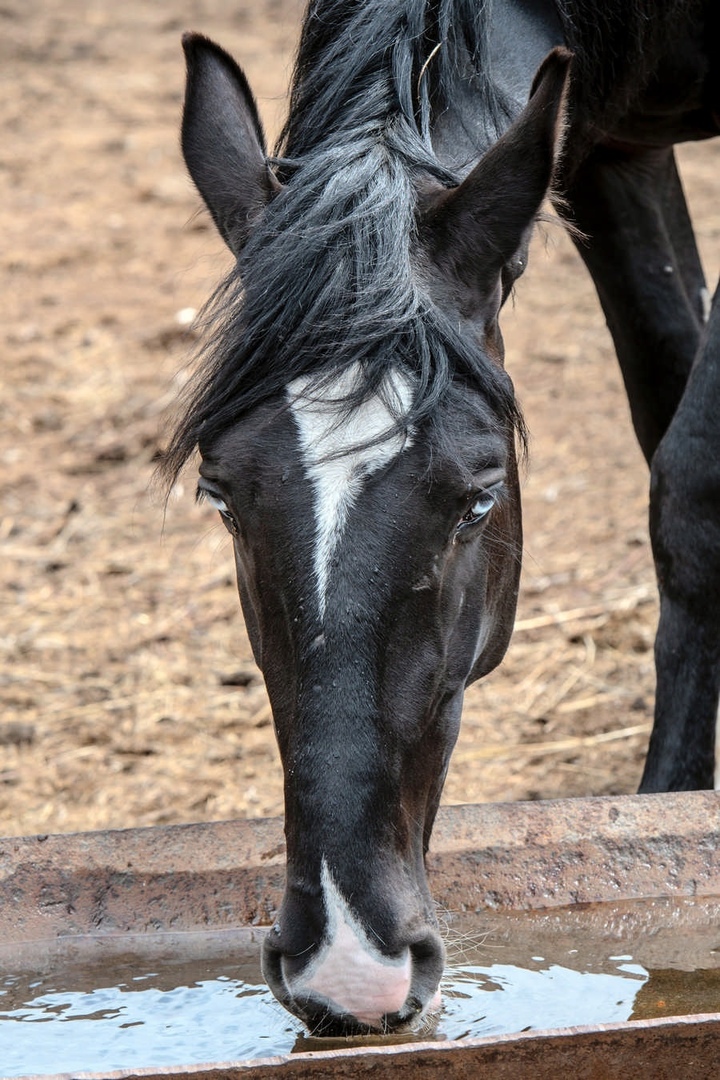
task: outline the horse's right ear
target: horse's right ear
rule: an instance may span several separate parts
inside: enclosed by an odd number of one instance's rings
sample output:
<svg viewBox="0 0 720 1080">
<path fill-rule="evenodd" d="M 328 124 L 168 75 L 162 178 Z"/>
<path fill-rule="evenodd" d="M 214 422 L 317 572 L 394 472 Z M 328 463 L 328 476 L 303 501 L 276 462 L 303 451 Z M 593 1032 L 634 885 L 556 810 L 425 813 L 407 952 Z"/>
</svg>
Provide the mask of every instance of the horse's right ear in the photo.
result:
<svg viewBox="0 0 720 1080">
<path fill-rule="evenodd" d="M 253 223 L 280 186 L 266 162 L 265 139 L 256 104 L 244 73 L 229 55 L 213 42 L 199 34 L 189 33 L 182 37 L 187 66 L 186 92 L 182 125 L 182 149 L 188 169 L 221 235 L 236 256 L 240 253 L 247 239 Z"/>
<path fill-rule="evenodd" d="M 536 74 L 528 104 L 515 121 L 487 152 L 459 186 L 440 192 L 426 202 L 421 223 L 425 244 L 434 262 L 447 277 L 454 278 L 461 288 L 463 305 L 469 309 L 496 288 L 503 268 L 524 243 L 553 179 L 563 132 L 571 53 L 563 47 L 556 47 L 547 56 Z"/>
</svg>

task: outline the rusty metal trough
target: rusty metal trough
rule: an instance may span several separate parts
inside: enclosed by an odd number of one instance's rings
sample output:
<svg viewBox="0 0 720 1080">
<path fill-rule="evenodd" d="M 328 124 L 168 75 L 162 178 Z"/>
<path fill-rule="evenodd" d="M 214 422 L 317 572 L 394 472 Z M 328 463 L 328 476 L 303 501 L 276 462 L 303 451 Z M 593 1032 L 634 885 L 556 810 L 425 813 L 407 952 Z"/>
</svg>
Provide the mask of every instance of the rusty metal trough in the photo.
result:
<svg viewBox="0 0 720 1080">
<path fill-rule="evenodd" d="M 259 927 L 271 922 L 283 892 L 284 842 L 281 820 L 270 819 L 0 840 L 0 963 L 28 964 L 39 956 L 59 965 L 82 947 L 86 954 L 107 958 L 126 949 L 128 936 L 238 929 L 250 942 L 260 937 Z M 537 910 L 581 927 L 583 906 L 656 898 L 694 899 L 709 919 L 720 918 L 720 793 L 700 792 L 653 796 L 635 796 L 446 808 L 439 814 L 428 864 L 433 895 L 446 910 L 470 913 Z M 218 1080 L 377 1076 L 461 1078 L 554 1078 L 567 1069 L 577 1078 L 716 1076 L 720 1031 L 720 1000 L 715 1013 L 465 1040 L 357 1047 L 211 1065 L 122 1071 L 103 1076 Z"/>
</svg>

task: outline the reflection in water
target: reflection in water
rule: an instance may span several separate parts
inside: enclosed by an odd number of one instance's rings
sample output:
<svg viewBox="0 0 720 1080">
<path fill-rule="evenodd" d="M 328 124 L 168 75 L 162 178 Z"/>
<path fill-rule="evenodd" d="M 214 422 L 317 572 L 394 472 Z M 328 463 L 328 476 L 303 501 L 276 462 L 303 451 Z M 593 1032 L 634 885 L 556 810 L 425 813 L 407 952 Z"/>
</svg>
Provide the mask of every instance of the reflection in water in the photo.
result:
<svg viewBox="0 0 720 1080">
<path fill-rule="evenodd" d="M 633 1011 L 628 1019 L 643 1020 L 664 1017 L 720 1012 L 720 969 L 714 968 L 688 972 L 671 969 L 659 969 L 650 971 L 648 978 L 635 997 Z"/>
<path fill-rule="evenodd" d="M 173 981 L 171 968 L 132 976 L 126 981 L 89 990 L 75 990 L 68 972 L 67 989 L 60 989 L 56 979 L 7 977 L 0 981 L 0 1056 L 5 1077 L 73 1070 L 107 1070 L 119 1068 L 205 1063 L 289 1053 L 294 1050 L 330 1048 L 329 1040 L 308 1039 L 274 1000 L 265 986 L 222 975 L 205 979 L 201 970 L 191 979 L 184 964 Z M 415 1038 L 458 1039 L 537 1029 L 627 1020 L 648 977 L 643 969 L 622 963 L 615 974 L 580 972 L 557 964 L 539 965 L 524 969 L 510 964 L 469 965 L 456 972 L 445 986 L 443 1011 L 433 1032 Z M 413 1041 L 410 1035 L 392 1041 Z"/>
</svg>

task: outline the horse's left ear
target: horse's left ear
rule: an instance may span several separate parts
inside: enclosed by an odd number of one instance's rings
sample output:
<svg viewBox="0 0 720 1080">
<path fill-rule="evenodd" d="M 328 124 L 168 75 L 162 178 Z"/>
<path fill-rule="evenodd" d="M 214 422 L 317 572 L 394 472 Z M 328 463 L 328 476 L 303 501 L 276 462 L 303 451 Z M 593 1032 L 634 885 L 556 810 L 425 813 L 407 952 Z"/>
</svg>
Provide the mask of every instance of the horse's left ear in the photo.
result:
<svg viewBox="0 0 720 1080">
<path fill-rule="evenodd" d="M 248 237 L 253 222 L 280 186 L 266 162 L 265 139 L 256 104 L 244 74 L 229 54 L 213 42 L 199 34 L 190 33 L 182 36 L 187 66 L 186 91 L 182 127 L 182 149 L 189 172 L 206 204 L 221 235 L 236 256 L 240 253 Z"/>
<path fill-rule="evenodd" d="M 540 208 L 551 184 L 565 125 L 565 104 L 571 53 L 563 47 L 557 47 L 548 54 L 535 76 L 528 104 L 516 120 L 459 186 L 436 195 L 425 205 L 420 230 L 433 261 L 446 274 L 452 274 L 461 286 L 475 296 L 483 296 L 495 288 L 502 269 L 520 247 Z"/>
</svg>

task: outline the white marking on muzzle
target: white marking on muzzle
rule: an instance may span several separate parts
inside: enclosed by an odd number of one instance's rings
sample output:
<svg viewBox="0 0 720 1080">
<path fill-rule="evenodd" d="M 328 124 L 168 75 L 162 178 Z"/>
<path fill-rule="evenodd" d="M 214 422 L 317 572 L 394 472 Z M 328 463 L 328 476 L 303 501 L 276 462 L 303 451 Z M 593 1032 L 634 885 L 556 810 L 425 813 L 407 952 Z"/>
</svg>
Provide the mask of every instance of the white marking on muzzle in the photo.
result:
<svg viewBox="0 0 720 1080">
<path fill-rule="evenodd" d="M 317 955 L 299 979 L 288 988 L 294 994 L 309 993 L 329 1003 L 339 1014 L 348 1013 L 364 1024 L 376 1028 L 381 1026 L 383 1016 L 401 1011 L 409 994 L 412 976 L 412 962 L 409 948 L 396 960 L 382 955 L 369 939 L 364 929 L 337 887 L 324 859 L 321 875 L 327 924 L 326 937 Z"/>
<path fill-rule="evenodd" d="M 371 445 L 392 428 L 394 421 L 393 411 L 406 411 L 411 401 L 412 389 L 410 381 L 405 375 L 391 371 L 386 377 L 380 392 L 360 405 L 347 418 L 345 399 L 354 391 L 360 376 L 359 365 L 354 365 L 336 377 L 320 398 L 312 390 L 312 377 L 297 378 L 286 388 L 297 427 L 306 471 L 314 486 L 316 530 L 314 565 L 321 619 L 324 615 L 328 581 L 333 554 L 343 531 L 349 510 L 360 491 L 365 478 L 387 464 L 411 444 L 411 437 L 402 433 L 395 433 Z"/>
</svg>

